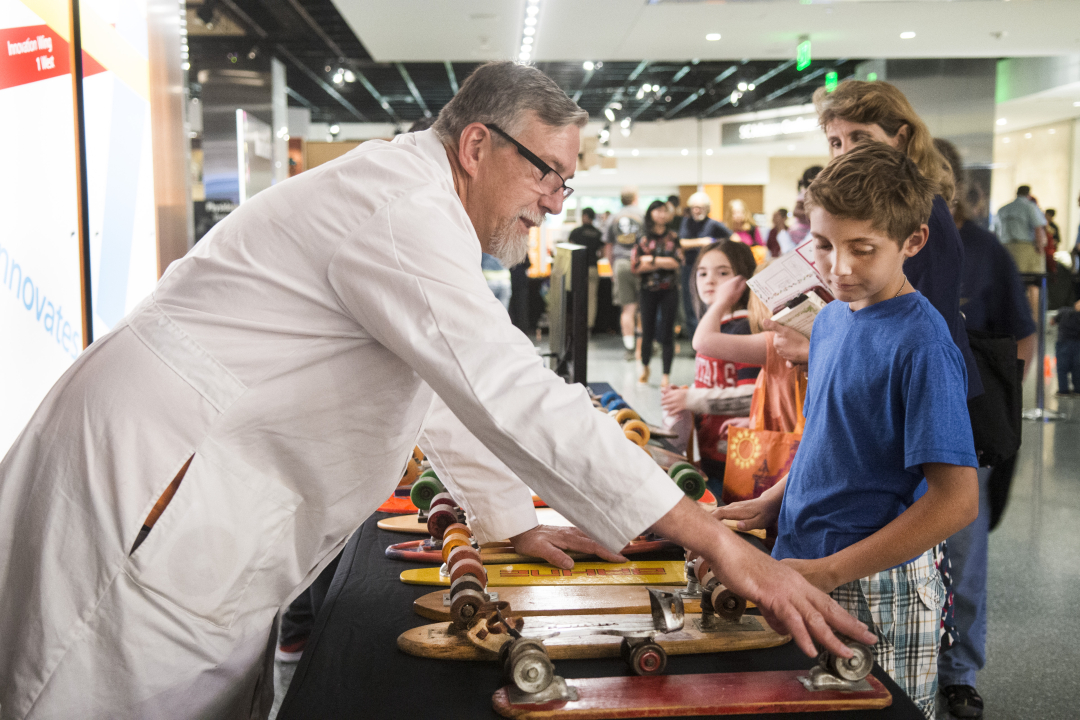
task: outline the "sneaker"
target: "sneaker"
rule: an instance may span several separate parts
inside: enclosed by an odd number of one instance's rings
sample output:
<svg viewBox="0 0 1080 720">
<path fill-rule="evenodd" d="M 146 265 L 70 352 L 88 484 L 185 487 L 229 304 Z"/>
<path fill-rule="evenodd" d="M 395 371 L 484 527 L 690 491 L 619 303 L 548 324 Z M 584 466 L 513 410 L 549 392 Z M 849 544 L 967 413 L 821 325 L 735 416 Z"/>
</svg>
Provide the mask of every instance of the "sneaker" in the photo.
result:
<svg viewBox="0 0 1080 720">
<path fill-rule="evenodd" d="M 625 350 L 624 356 L 624 360 L 631 361 L 635 360 L 636 354 L 634 349 Z"/>
<path fill-rule="evenodd" d="M 955 718 L 967 719 L 982 717 L 984 704 L 982 698 L 974 687 L 967 685 L 952 685 L 941 688 L 947 702 L 949 711 Z"/>
<path fill-rule="evenodd" d="M 275 659 L 282 662 L 289 663 L 298 663 L 309 638 L 305 637 L 293 643 L 283 644 L 279 645 L 275 652 Z"/>
<path fill-rule="evenodd" d="M 645 384 L 648 382 L 650 375 L 650 371 L 648 366 L 644 366 L 639 377 L 638 382 L 641 384 Z"/>
</svg>

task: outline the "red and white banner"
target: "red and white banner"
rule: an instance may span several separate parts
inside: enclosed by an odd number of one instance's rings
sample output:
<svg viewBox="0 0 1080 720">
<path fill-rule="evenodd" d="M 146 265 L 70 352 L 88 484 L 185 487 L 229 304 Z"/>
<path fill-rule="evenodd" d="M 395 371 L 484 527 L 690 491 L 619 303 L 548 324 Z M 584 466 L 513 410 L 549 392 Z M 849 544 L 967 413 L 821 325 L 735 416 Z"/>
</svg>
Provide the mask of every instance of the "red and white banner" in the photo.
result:
<svg viewBox="0 0 1080 720">
<path fill-rule="evenodd" d="M 0 29 L 0 90 L 69 74 L 69 54 L 68 43 L 55 33 L 49 26 L 43 25 Z M 84 77 L 104 72 L 104 68 L 83 51 Z"/>
</svg>

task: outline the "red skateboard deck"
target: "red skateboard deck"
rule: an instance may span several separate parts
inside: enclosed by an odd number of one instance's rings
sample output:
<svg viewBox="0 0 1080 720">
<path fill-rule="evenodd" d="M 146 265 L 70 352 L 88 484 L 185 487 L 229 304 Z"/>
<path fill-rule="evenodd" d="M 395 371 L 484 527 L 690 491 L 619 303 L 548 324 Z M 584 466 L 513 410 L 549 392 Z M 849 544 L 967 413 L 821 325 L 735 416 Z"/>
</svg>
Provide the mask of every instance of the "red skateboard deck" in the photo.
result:
<svg viewBox="0 0 1080 720">
<path fill-rule="evenodd" d="M 417 540 L 388 546 L 385 552 L 386 558 L 429 564 L 439 564 L 443 562 L 440 549 L 424 549 L 425 540 Z M 479 548 L 483 564 L 496 564 L 543 561 L 542 560 L 515 552 L 512 543 L 492 543 Z M 666 540 L 655 540 L 649 541 L 633 540 L 620 552 L 628 556 L 670 548 L 677 547 L 673 542 Z M 577 560 L 596 557 L 595 555 L 574 551 L 566 551 L 572 559 Z"/>
<path fill-rule="evenodd" d="M 870 689 L 861 691 L 807 690 L 797 678 L 808 675 L 808 670 L 708 674 L 637 676 L 579 679 L 567 679 L 567 686 L 577 692 L 577 700 L 558 700 L 537 704 L 511 704 L 506 686 L 495 692 L 492 700 L 493 708 L 504 717 L 525 720 L 589 720 L 626 718 L 813 712 L 844 710 L 870 710 L 888 707 L 892 702 L 891 694 L 872 674 L 865 679 Z"/>
</svg>

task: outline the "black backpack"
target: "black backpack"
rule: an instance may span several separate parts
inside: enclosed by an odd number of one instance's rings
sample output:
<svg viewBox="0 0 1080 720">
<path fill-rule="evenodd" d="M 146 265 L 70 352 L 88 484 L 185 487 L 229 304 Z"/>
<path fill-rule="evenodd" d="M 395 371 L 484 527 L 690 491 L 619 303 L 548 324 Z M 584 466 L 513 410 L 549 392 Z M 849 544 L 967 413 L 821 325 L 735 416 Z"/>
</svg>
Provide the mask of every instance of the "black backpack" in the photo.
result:
<svg viewBox="0 0 1080 720">
<path fill-rule="evenodd" d="M 1017 358 L 1017 343 L 1011 335 L 984 332 L 967 329 L 969 342 L 984 388 L 984 393 L 967 401 L 976 451 L 982 466 L 997 466 L 1015 456 L 1021 444 L 1023 361 Z"/>
</svg>

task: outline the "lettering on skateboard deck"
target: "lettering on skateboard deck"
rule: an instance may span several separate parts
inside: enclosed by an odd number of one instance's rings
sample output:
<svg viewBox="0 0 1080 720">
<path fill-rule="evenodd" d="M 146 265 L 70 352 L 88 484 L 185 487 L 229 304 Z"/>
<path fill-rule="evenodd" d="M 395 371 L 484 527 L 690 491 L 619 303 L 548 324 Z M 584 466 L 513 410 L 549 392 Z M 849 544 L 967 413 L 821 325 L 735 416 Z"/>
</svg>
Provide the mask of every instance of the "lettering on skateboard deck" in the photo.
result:
<svg viewBox="0 0 1080 720">
<path fill-rule="evenodd" d="M 386 556 L 391 559 L 431 564 L 441 562 L 441 550 L 431 547 L 426 540 L 416 540 L 388 546 L 385 552 Z M 507 542 L 486 544 L 479 549 L 483 564 L 503 564 L 534 561 L 538 558 L 522 555 L 515 552 L 513 545 Z M 622 549 L 622 555 L 632 555 L 677 547 L 673 542 L 665 540 L 635 540 Z M 597 556 L 576 551 L 565 551 L 574 561 Z"/>
<path fill-rule="evenodd" d="M 505 565 L 486 565 L 488 587 L 496 587 L 531 585 L 686 585 L 685 565 L 684 561 L 639 561 L 625 563 L 577 562 L 572 570 L 564 570 L 548 564 L 536 564 L 524 563 Z M 417 568 L 403 571 L 399 577 L 406 584 L 450 586 L 449 578 L 442 575 L 439 568 Z"/>
<path fill-rule="evenodd" d="M 864 679 L 870 689 L 860 691 L 808 690 L 798 679 L 808 671 L 765 671 L 755 672 L 571 679 L 564 681 L 575 698 L 534 704 L 510 702 L 510 688 L 500 688 L 493 696 L 492 705 L 501 716 L 523 720 L 590 720 L 627 718 L 810 712 L 882 709 L 892 704 L 892 697 L 886 688 L 872 675 Z"/>
<path fill-rule="evenodd" d="M 577 626 L 616 628 L 620 626 L 651 624 L 653 616 L 646 614 L 615 614 L 611 615 L 581 615 L 535 616 L 526 618 L 521 633 L 524 637 L 542 638 L 551 660 L 616 657 L 620 655 L 622 637 L 606 634 L 572 634 Z M 784 644 L 790 640 L 790 636 L 778 634 L 759 616 L 744 615 L 740 620 L 717 629 L 701 630 L 700 623 L 688 622 L 680 630 L 655 635 L 655 641 L 668 655 L 693 654 L 769 648 Z M 415 656 L 455 660 L 481 661 L 494 659 L 507 636 L 487 635 L 485 642 L 481 642 L 468 633 L 453 631 L 450 623 L 439 623 L 411 629 L 398 637 L 398 648 Z M 548 637 L 554 633 L 569 633 L 565 636 Z M 519 615 L 514 609 L 510 614 Z"/>
</svg>

